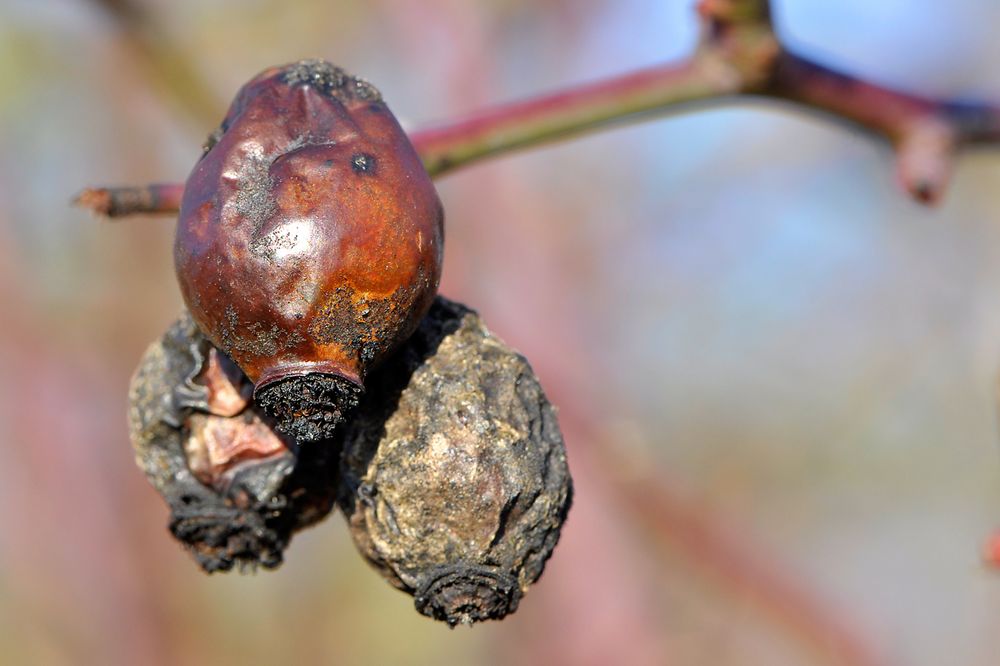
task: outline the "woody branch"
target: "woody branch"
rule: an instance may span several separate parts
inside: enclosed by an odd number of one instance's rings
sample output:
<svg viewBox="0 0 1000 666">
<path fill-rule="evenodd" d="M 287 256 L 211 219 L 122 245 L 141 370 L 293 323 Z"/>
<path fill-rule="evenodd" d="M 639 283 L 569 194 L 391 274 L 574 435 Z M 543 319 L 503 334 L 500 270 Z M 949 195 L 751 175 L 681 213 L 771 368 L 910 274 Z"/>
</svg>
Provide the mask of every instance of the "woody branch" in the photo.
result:
<svg viewBox="0 0 1000 666">
<path fill-rule="evenodd" d="M 642 120 L 711 103 L 731 103 L 746 97 L 770 98 L 807 110 L 846 120 L 889 142 L 895 148 L 899 180 L 906 191 L 918 201 L 929 204 L 939 201 L 947 186 L 956 153 L 963 146 L 1000 143 L 1000 105 L 941 100 L 895 90 L 819 64 L 784 47 L 774 31 L 768 0 L 700 0 L 697 6 L 702 33 L 698 47 L 687 60 L 643 70 L 524 101 L 505 104 L 459 120 L 413 132 L 410 136 L 431 175 L 437 177 L 488 157 L 564 139 L 608 126 Z M 181 183 L 139 186 L 90 188 L 77 195 L 76 204 L 110 218 L 136 214 L 176 214 L 183 190 Z"/>
</svg>

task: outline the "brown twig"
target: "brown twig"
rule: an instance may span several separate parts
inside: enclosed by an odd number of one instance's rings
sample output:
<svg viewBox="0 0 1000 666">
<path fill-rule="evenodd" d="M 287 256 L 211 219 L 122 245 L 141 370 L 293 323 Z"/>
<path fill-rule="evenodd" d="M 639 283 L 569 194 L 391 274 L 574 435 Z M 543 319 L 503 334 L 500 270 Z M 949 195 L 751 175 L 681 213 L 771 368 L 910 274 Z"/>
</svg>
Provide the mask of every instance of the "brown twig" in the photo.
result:
<svg viewBox="0 0 1000 666">
<path fill-rule="evenodd" d="M 630 122 L 687 108 L 693 102 L 730 102 L 751 95 L 790 102 L 800 108 L 847 120 L 889 141 L 897 152 L 897 170 L 903 187 L 918 201 L 930 204 L 940 200 L 951 172 L 955 152 L 964 145 L 1000 143 L 1000 106 L 937 100 L 895 90 L 817 64 L 782 47 L 772 28 L 767 0 L 702 0 L 698 5 L 704 35 L 694 54 L 685 62 L 653 68 L 529 100 L 500 106 L 451 123 L 414 132 L 411 137 L 431 175 L 439 176 L 487 157 L 563 139 L 616 123 Z M 157 202 L 156 209 L 134 208 L 121 214 L 145 212 L 172 213 L 166 202 L 150 196 L 144 199 Z M 111 189 L 112 197 L 126 191 L 137 201 L 144 200 L 143 187 Z M 97 199 L 89 196 L 77 202 L 84 206 Z"/>
<path fill-rule="evenodd" d="M 184 184 L 175 183 L 171 184 L 152 184 L 144 186 L 122 187 L 88 188 L 79 193 L 73 200 L 73 204 L 92 211 L 105 217 L 114 218 L 138 214 L 175 214 L 179 209 L 184 189 Z"/>
<path fill-rule="evenodd" d="M 451 123 L 416 131 L 410 137 L 430 174 L 436 177 L 485 158 L 521 148 L 531 147 L 577 135 L 608 125 L 634 121 L 650 113 L 678 110 L 685 103 L 739 94 L 740 79 L 723 64 L 702 58 L 695 58 L 685 63 L 668 65 L 632 73 L 570 90 L 497 107 Z"/>
</svg>

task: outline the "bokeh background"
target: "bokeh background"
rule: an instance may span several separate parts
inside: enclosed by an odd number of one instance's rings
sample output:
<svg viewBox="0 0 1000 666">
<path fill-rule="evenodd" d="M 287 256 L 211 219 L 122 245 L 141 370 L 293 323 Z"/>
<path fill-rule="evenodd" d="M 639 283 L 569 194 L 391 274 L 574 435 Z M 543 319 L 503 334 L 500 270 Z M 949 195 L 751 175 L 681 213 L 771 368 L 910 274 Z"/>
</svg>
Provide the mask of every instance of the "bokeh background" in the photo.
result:
<svg viewBox="0 0 1000 666">
<path fill-rule="evenodd" d="M 452 631 L 413 612 L 411 599 L 387 587 L 356 555 L 339 514 L 295 539 L 279 571 L 205 577 L 166 533 L 167 510 L 133 463 L 125 425 L 125 395 L 133 364 L 182 306 L 171 270 L 172 220 L 97 221 L 67 203 L 83 185 L 183 180 L 239 85 L 266 65 L 322 56 L 374 81 L 407 127 L 445 120 L 484 106 L 683 56 L 697 39 L 690 0 L 133 0 L 0 0 L 0 662 L 11 664 L 599 664 L 995 664 L 1000 650 L 1000 575 L 981 565 L 981 544 L 1000 523 L 1000 457 L 995 390 L 1000 359 L 1000 155 L 987 150 L 963 155 L 944 205 L 930 211 L 908 201 L 895 186 L 889 149 L 845 128 L 767 103 L 675 116 L 473 166 L 439 182 L 448 218 L 444 293 L 478 308 L 492 329 L 529 357 L 560 412 L 577 487 L 577 502 L 549 568 L 515 615 L 501 623 Z M 990 0 L 777 0 L 781 36 L 802 51 L 886 83 L 929 94 L 1000 98 L 1000 5 Z M 615 463 L 644 472 L 633 484 Z"/>
</svg>

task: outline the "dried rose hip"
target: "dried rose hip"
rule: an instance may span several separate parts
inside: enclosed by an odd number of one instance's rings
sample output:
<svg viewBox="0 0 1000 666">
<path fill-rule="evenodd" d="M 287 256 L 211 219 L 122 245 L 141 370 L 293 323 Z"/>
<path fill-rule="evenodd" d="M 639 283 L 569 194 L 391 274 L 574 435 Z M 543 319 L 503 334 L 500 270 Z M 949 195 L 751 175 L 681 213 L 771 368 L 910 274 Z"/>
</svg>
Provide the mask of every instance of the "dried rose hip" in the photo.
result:
<svg viewBox="0 0 1000 666">
<path fill-rule="evenodd" d="M 344 511 L 357 547 L 391 584 L 413 595 L 417 611 L 453 625 L 501 618 L 515 610 L 524 592 L 539 576 L 558 539 L 570 504 L 572 487 L 562 439 L 554 411 L 526 360 L 488 332 L 474 312 L 439 297 L 415 334 L 401 350 L 370 376 L 368 392 L 351 420 L 340 431 L 343 442 L 339 504 Z"/>
<path fill-rule="evenodd" d="M 279 565 L 292 533 L 322 519 L 332 509 L 336 492 L 338 451 L 328 447 L 309 447 L 303 450 L 274 431 L 271 419 L 258 411 L 249 399 L 251 386 L 245 376 L 201 334 L 189 316 L 183 315 L 144 355 L 130 386 L 130 431 L 137 462 L 171 508 L 170 531 L 187 547 L 207 572 L 259 566 L 270 568 Z"/>
<path fill-rule="evenodd" d="M 279 430 L 302 442 L 327 438 L 358 401 L 368 372 L 411 334 L 429 307 L 438 286 L 442 260 L 443 214 L 435 189 L 412 145 L 374 87 L 323 61 L 307 61 L 265 71 L 242 87 L 218 131 L 213 134 L 185 186 L 175 245 L 176 270 L 184 298 L 197 326 L 246 373 L 255 386 L 255 398 L 276 420 Z"/>
</svg>

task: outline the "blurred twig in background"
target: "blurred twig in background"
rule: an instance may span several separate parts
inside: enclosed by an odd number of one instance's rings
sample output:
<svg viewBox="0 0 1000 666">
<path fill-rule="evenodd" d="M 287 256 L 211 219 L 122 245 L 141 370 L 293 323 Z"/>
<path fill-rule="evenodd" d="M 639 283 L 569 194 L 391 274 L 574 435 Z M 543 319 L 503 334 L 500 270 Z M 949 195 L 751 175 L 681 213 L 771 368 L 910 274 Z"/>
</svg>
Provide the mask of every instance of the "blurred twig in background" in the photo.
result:
<svg viewBox="0 0 1000 666">
<path fill-rule="evenodd" d="M 608 443 L 601 447 L 588 442 L 584 454 L 593 458 L 613 487 L 623 510 L 652 542 L 668 554 L 680 554 L 704 575 L 717 582 L 732 596 L 748 598 L 761 613 L 790 636 L 796 639 L 822 662 L 866 666 L 882 663 L 856 630 L 822 605 L 806 587 L 796 584 L 794 578 L 781 572 L 780 565 L 717 524 L 702 510 L 673 492 L 655 473 L 655 465 L 643 459 L 638 450 L 623 450 Z"/>
<path fill-rule="evenodd" d="M 117 25 L 124 45 L 136 53 L 135 61 L 141 65 L 153 82 L 164 90 L 168 98 L 199 124 L 214 122 L 223 113 L 222 96 L 213 93 L 192 59 L 170 39 L 145 6 L 135 0 L 87 0 L 104 9 Z M 117 211 L 113 210 L 107 214 L 113 216 Z M 162 202 L 164 209 L 167 202 Z"/>
</svg>

